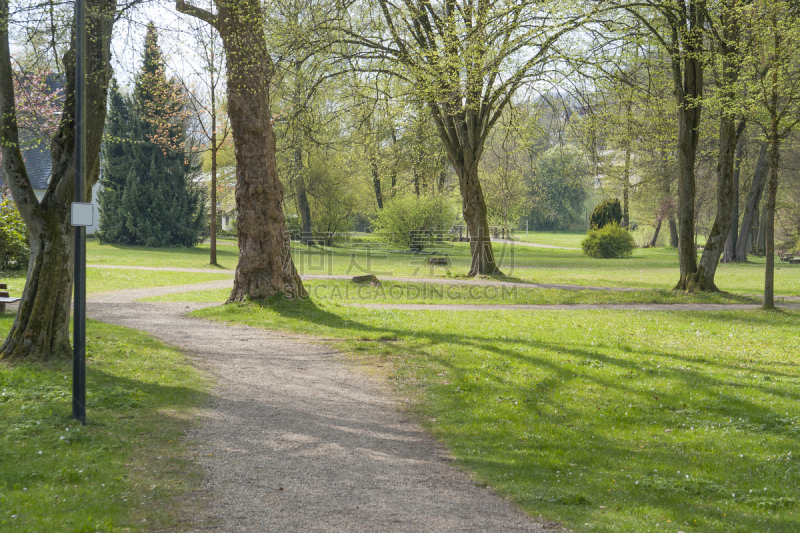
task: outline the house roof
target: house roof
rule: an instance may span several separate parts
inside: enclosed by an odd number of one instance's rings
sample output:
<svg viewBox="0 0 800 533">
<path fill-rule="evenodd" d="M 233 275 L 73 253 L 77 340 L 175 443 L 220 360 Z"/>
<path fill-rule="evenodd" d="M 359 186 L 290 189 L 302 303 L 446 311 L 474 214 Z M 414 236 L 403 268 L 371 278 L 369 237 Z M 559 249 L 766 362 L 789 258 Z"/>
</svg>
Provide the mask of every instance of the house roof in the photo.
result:
<svg viewBox="0 0 800 533">
<path fill-rule="evenodd" d="M 50 180 L 52 167 L 52 161 L 49 149 L 49 143 L 42 140 L 33 140 L 21 130 L 20 135 L 22 157 L 33 189 L 38 190 L 42 190 L 47 189 Z M 64 89 L 64 77 L 52 73 L 47 75 L 46 80 L 47 92 L 50 94 L 58 90 Z M 2 177 L 0 177 L 0 189 L 4 184 Z"/>
<path fill-rule="evenodd" d="M 52 163 L 50 152 L 46 144 L 40 142 L 33 146 L 23 147 L 21 151 L 27 172 L 33 189 L 47 189 L 51 175 Z M 0 188 L 5 184 L 0 176 Z"/>
</svg>

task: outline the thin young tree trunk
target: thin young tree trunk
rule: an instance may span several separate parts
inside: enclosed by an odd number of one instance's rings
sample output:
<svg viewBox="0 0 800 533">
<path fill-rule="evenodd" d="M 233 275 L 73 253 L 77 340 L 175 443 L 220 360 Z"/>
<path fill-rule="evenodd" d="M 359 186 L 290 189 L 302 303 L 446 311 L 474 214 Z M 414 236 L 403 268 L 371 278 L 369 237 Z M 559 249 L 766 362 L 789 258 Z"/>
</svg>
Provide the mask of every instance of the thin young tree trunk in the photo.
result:
<svg viewBox="0 0 800 533">
<path fill-rule="evenodd" d="M 765 252 L 766 256 L 765 277 L 764 309 L 774 309 L 774 268 L 775 254 L 774 231 L 776 201 L 778 185 L 778 174 L 780 159 L 780 148 L 781 140 L 779 134 L 778 103 L 778 74 L 777 69 L 773 69 L 770 109 L 771 115 L 770 142 L 770 177 L 768 187 L 768 193 L 766 205 L 766 233 Z M 779 49 L 780 37 L 775 35 L 775 50 Z M 773 15 L 773 25 L 777 26 L 774 13 Z"/>
<path fill-rule="evenodd" d="M 379 209 L 383 209 L 383 200 L 382 195 L 381 180 L 378 165 L 377 158 L 374 154 L 370 154 L 370 166 L 372 174 L 374 191 L 375 192 L 376 200 Z"/>
<path fill-rule="evenodd" d="M 761 213 L 756 244 L 755 253 L 762 256 L 766 254 L 766 238 L 767 228 L 768 206 L 767 202 L 765 202 Z"/>
<path fill-rule="evenodd" d="M 629 228 L 630 224 L 629 209 L 629 198 L 630 178 L 630 174 L 631 152 L 629 147 L 626 147 L 625 154 L 624 172 L 623 179 L 623 209 L 622 226 L 625 228 Z"/>
<path fill-rule="evenodd" d="M 752 245 L 753 239 L 752 235 L 753 231 L 753 226 L 758 227 L 758 209 L 767 179 L 767 169 L 769 168 L 767 163 L 768 143 L 764 142 L 761 145 L 744 212 L 742 219 L 738 237 L 736 242 L 734 260 L 742 262 L 747 261 L 747 255 Z"/>
<path fill-rule="evenodd" d="M 75 71 L 75 41 L 74 34 L 66 58 L 66 98 L 59 127 L 51 143 L 52 173 L 48 188 L 41 202 L 36 199 L 21 156 L 12 81 L 13 77 L 8 39 L 8 2 L 0 0 L 0 141 L 3 157 L 3 174 L 30 235 L 31 253 L 26 283 L 15 320 L 4 343 L 0 348 L 0 358 L 35 357 L 71 357 L 69 336 L 70 304 L 73 275 L 73 241 L 70 220 L 70 204 L 74 201 Z M 87 66 L 86 89 L 87 151 L 85 184 L 86 200 L 99 175 L 99 154 L 106 111 L 107 90 L 111 75 L 109 43 L 111 39 L 115 3 L 110 0 L 87 0 Z"/>
<path fill-rule="evenodd" d="M 766 259 L 765 282 L 764 309 L 774 309 L 774 267 L 775 253 L 774 232 L 775 212 L 778 182 L 778 173 L 780 153 L 779 148 L 780 142 L 776 135 L 772 140 L 770 174 L 766 207 L 766 240 L 766 245 L 765 249 Z"/>
<path fill-rule="evenodd" d="M 211 94 L 211 105 L 212 109 L 211 118 L 212 127 L 211 142 L 211 199 L 210 244 L 210 264 L 217 265 L 217 247 L 216 239 L 217 235 L 216 231 L 217 221 L 217 156 L 218 147 L 217 145 L 216 126 L 215 101 L 214 92 L 212 89 Z"/>
<path fill-rule="evenodd" d="M 295 127 L 292 137 L 294 148 L 292 167 L 298 209 L 300 217 L 301 227 L 300 240 L 303 245 L 313 244 L 311 215 L 307 192 L 306 175 L 303 160 L 303 140 L 300 127 Z M 295 118 L 296 124 L 300 124 L 304 98 L 303 91 L 302 64 L 297 59 L 294 63 L 295 77 L 293 101 L 295 108 Z"/>
</svg>

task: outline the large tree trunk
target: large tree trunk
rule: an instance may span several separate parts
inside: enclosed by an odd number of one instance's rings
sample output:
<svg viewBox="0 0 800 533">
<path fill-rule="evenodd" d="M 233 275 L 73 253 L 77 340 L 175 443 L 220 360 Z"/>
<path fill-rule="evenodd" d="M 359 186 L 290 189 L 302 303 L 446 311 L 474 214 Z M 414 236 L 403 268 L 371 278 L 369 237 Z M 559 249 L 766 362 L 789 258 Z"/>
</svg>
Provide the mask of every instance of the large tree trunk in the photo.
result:
<svg viewBox="0 0 800 533">
<path fill-rule="evenodd" d="M 670 246 L 673 248 L 678 248 L 679 242 L 679 237 L 676 220 L 673 216 L 669 218 L 670 242 Z"/>
<path fill-rule="evenodd" d="M 775 256 L 774 233 L 775 212 L 778 183 L 778 174 L 780 151 L 779 153 L 780 142 L 776 135 L 773 136 L 770 158 L 770 174 L 766 207 L 766 240 L 765 247 L 766 261 L 765 280 L 764 309 L 774 309 L 774 262 Z M 774 130 L 777 131 L 777 125 Z"/>
<path fill-rule="evenodd" d="M 499 274 L 500 271 L 496 264 L 491 243 L 487 217 L 487 210 L 478 175 L 478 161 L 472 161 L 470 165 L 456 166 L 455 170 L 459 178 L 460 190 L 462 198 L 462 209 L 464 221 L 470 237 L 470 246 L 472 258 L 468 276 Z"/>
<path fill-rule="evenodd" d="M 734 260 L 743 262 L 747 260 L 747 256 L 748 252 L 751 248 L 753 240 L 753 226 L 758 227 L 758 209 L 767 179 L 767 172 L 768 166 L 767 161 L 768 143 L 764 142 L 761 145 L 744 212 L 742 219 L 738 238 L 736 242 Z"/>
<path fill-rule="evenodd" d="M 703 251 L 698 270 L 692 279 L 692 284 L 687 290 L 717 291 L 714 279 L 716 271 L 723 248 L 733 222 L 733 198 L 735 194 L 738 199 L 738 187 L 734 188 L 734 179 L 737 153 L 740 136 L 744 129 L 744 123 L 740 123 L 738 127 L 732 117 L 723 115 L 720 126 L 718 164 L 717 175 L 718 186 L 717 195 L 717 209 L 715 220 Z"/>
<path fill-rule="evenodd" d="M 733 177 L 732 192 L 731 222 L 730 229 L 725 244 L 721 261 L 725 263 L 729 263 L 735 261 L 735 253 L 738 235 L 739 225 L 738 227 L 740 208 L 739 210 L 741 164 L 743 156 L 744 146 L 744 140 L 740 137 L 736 152 L 735 166 Z"/>
<path fill-rule="evenodd" d="M 237 165 L 236 203 L 239 258 L 233 287 L 228 303 L 249 299 L 259 300 L 281 294 L 288 298 L 305 296 L 306 292 L 292 260 L 282 207 L 283 193 L 276 166 L 276 140 L 272 124 L 269 93 L 273 72 L 272 60 L 266 48 L 265 23 L 260 0 L 217 0 L 218 15 L 214 15 L 208 11 L 186 4 L 184 0 L 175 0 L 178 11 L 194 16 L 209 23 L 219 31 L 226 54 L 228 112 L 231 122 Z"/>
<path fill-rule="evenodd" d="M 69 337 L 70 303 L 72 284 L 73 247 L 72 228 L 70 224 L 70 206 L 74 199 L 75 71 L 74 67 L 75 47 L 74 35 L 64 62 L 66 66 L 66 98 L 60 124 L 51 144 L 52 173 L 49 185 L 41 204 L 35 197 L 20 153 L 7 31 L 7 2 L 0 0 L 0 140 L 3 156 L 3 171 L 17 206 L 30 234 L 31 256 L 26 283 L 15 320 L 7 338 L 0 349 L 0 358 L 72 356 Z M 111 75 L 109 46 L 112 32 L 115 2 L 108 0 L 87 0 L 86 125 L 87 130 L 85 192 L 87 201 L 99 174 L 99 154 L 106 111 L 107 90 Z"/>
<path fill-rule="evenodd" d="M 697 0 L 689 0 L 689 19 L 680 23 L 688 26 L 682 29 L 687 33 L 682 38 L 682 43 L 677 42 L 677 33 L 674 37 L 674 46 L 683 46 L 681 57 L 672 57 L 672 68 L 675 94 L 678 111 L 678 178 L 679 199 L 678 214 L 680 279 L 674 289 L 679 290 L 696 290 L 698 283 L 704 276 L 697 277 L 697 254 L 694 242 L 695 224 L 695 206 L 696 188 L 695 165 L 700 132 L 701 114 L 701 100 L 703 85 L 703 68 L 701 56 L 703 11 Z"/>
</svg>

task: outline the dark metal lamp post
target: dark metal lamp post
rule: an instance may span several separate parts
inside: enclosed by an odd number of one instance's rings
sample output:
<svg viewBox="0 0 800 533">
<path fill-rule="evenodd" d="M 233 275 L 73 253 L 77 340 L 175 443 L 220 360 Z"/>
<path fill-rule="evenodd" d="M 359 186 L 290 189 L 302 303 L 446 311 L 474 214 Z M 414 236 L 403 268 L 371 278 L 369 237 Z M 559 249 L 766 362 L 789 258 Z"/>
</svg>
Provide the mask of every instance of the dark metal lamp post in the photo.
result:
<svg viewBox="0 0 800 533">
<path fill-rule="evenodd" d="M 86 378 L 85 371 L 86 333 L 86 249 L 85 232 L 86 226 L 92 224 L 93 212 L 91 204 L 85 204 L 86 161 L 86 0 L 77 0 L 75 9 L 76 29 L 76 58 L 75 62 L 76 74 L 75 115 L 75 168 L 74 183 L 75 201 L 72 205 L 71 222 L 75 231 L 74 256 L 73 369 L 73 384 L 72 417 L 86 425 Z"/>
</svg>

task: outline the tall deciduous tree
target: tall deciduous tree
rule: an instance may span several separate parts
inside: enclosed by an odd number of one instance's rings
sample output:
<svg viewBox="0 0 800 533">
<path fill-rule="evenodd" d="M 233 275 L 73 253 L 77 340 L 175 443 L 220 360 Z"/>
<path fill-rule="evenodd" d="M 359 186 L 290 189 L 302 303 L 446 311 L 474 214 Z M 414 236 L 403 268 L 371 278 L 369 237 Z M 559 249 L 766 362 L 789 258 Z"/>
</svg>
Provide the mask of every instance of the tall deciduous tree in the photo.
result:
<svg viewBox="0 0 800 533">
<path fill-rule="evenodd" d="M 745 62 L 750 74 L 745 83 L 745 93 L 751 96 L 749 111 L 752 117 L 764 127 L 769 148 L 770 171 L 767 186 L 765 241 L 766 260 L 764 309 L 774 309 L 774 259 L 775 253 L 774 232 L 775 214 L 782 142 L 800 125 L 800 8 L 796 2 L 785 0 L 754 0 L 751 4 L 740 8 L 740 15 L 752 40 Z"/>
<path fill-rule="evenodd" d="M 241 301 L 246 298 L 263 299 L 279 294 L 292 298 L 304 295 L 305 291 L 290 254 L 288 236 L 282 206 L 283 192 L 276 166 L 276 142 L 270 109 L 270 85 L 273 74 L 272 60 L 266 46 L 264 17 L 260 0 L 215 0 L 216 13 L 188 4 L 183 0 L 176 0 L 176 6 L 179 11 L 204 21 L 216 29 L 222 39 L 226 57 L 228 109 L 236 152 L 237 168 L 236 200 L 238 241 L 240 253 L 233 288 L 228 302 Z"/>
<path fill-rule="evenodd" d="M 364 51 L 361 57 L 367 61 L 376 60 L 383 69 L 388 59 L 393 65 L 393 73 L 412 82 L 420 99 L 428 105 L 448 157 L 459 179 L 463 216 L 471 237 L 472 260 L 469 275 L 499 273 L 490 242 L 485 198 L 479 177 L 479 165 L 489 133 L 519 88 L 533 80 L 540 79 L 552 60 L 556 45 L 562 36 L 580 25 L 581 19 L 568 12 L 565 4 L 558 2 L 498 2 L 483 0 L 447 0 L 440 2 L 410 0 L 400 3 L 378 0 L 375 16 L 364 16 L 362 2 L 348 4 L 357 14 L 339 28 L 343 33 L 342 41 Z"/>
<path fill-rule="evenodd" d="M 26 284 L 14 324 L 0 350 L 1 358 L 71 356 L 69 337 L 70 299 L 72 286 L 73 242 L 70 221 L 70 205 L 74 198 L 75 87 L 75 48 L 74 35 L 64 61 L 66 72 L 66 97 L 59 125 L 50 147 L 53 164 L 50 183 L 41 202 L 36 198 L 21 155 L 9 41 L 9 17 L 8 0 L 0 0 L 0 140 L 3 156 L 3 175 L 30 235 L 31 255 Z M 87 136 L 85 190 L 89 194 L 99 175 L 99 154 L 106 112 L 107 87 L 111 76 L 110 43 L 116 4 L 113 0 L 87 0 L 87 68 L 86 91 L 87 99 L 86 118 Z"/>
</svg>

